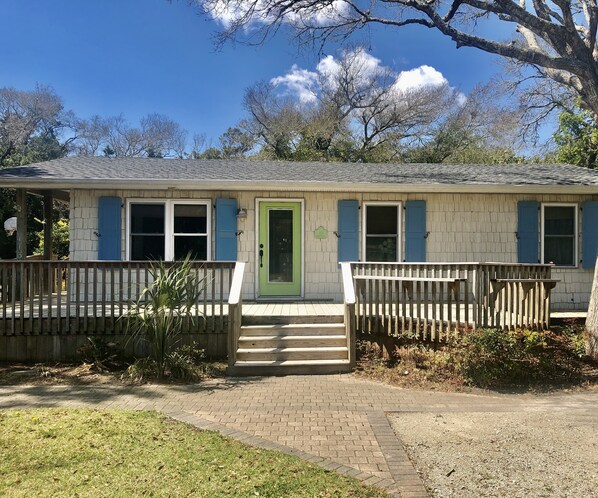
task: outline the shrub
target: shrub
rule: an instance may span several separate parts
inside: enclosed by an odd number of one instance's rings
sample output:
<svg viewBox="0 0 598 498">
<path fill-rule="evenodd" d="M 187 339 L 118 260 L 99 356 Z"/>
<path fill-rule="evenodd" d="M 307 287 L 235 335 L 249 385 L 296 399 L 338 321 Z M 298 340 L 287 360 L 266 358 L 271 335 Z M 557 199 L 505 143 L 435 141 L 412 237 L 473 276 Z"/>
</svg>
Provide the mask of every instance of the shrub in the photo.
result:
<svg viewBox="0 0 598 498">
<path fill-rule="evenodd" d="M 467 382 L 483 387 L 526 384 L 541 381 L 568 380 L 578 375 L 580 368 L 577 347 L 571 347 L 577 340 L 566 334 L 549 331 L 533 331 L 522 329 L 511 331 L 505 331 L 497 329 L 479 329 L 464 336 L 456 347 L 455 354 L 458 360 L 459 370 Z"/>
<path fill-rule="evenodd" d="M 379 368 L 383 368 L 387 366 L 388 362 L 384 357 L 382 349 L 378 344 L 363 340 L 359 340 L 356 345 L 357 351 L 357 364 L 360 369 L 365 370 L 371 370 Z"/>
<path fill-rule="evenodd" d="M 358 341 L 358 365 L 367 376 L 392 383 L 424 386 L 428 382 L 443 382 L 453 386 L 467 384 L 483 387 L 519 386 L 542 383 L 551 384 L 578 380 L 582 378 L 584 364 L 587 360 L 583 330 L 579 327 L 568 326 L 560 330 L 541 331 L 527 330 L 504 331 L 499 329 L 480 329 L 467 333 L 444 344 L 424 344 L 412 341 L 396 346 L 391 359 L 385 359 L 378 344 Z"/>
<path fill-rule="evenodd" d="M 155 379 L 158 375 L 158 368 L 155 359 L 151 358 L 139 358 L 132 364 L 128 368 L 121 378 L 125 378 L 125 377 L 137 382 L 143 382 L 147 380 Z"/>
<path fill-rule="evenodd" d="M 429 371 L 432 375 L 438 375 L 442 377 L 452 376 L 456 373 L 455 359 L 451 351 L 451 347 L 447 346 L 437 349 L 431 347 L 423 344 L 412 344 L 410 345 L 397 346 L 393 354 L 395 360 L 400 368 L 416 369 Z"/>
<path fill-rule="evenodd" d="M 157 378 L 168 377 L 172 379 L 189 381 L 192 380 L 197 380 L 205 373 L 206 369 L 202 362 L 205 358 L 205 352 L 195 343 L 188 345 L 184 345 L 166 354 L 164 361 L 164 371 L 160 374 L 156 360 L 153 358 L 142 358 L 135 361 L 127 370 L 125 376 L 132 380 L 140 382 Z"/>
<path fill-rule="evenodd" d="M 141 294 L 138 300 L 132 304 L 125 316 L 128 328 L 134 338 L 145 337 L 151 345 L 153 357 L 156 364 L 158 379 L 164 375 L 167 357 L 172 349 L 176 344 L 185 324 L 198 318 L 194 314 L 195 306 L 203 292 L 205 285 L 205 279 L 199 277 L 192 267 L 190 255 L 184 260 L 167 267 L 164 262 L 159 262 L 152 266 L 150 270 L 152 282 Z"/>
<path fill-rule="evenodd" d="M 101 337 L 87 337 L 88 343 L 79 347 L 77 351 L 78 354 L 84 362 L 89 363 L 102 370 L 110 370 L 122 366 L 124 353 L 122 348 L 119 343 L 111 341 Z"/>
</svg>

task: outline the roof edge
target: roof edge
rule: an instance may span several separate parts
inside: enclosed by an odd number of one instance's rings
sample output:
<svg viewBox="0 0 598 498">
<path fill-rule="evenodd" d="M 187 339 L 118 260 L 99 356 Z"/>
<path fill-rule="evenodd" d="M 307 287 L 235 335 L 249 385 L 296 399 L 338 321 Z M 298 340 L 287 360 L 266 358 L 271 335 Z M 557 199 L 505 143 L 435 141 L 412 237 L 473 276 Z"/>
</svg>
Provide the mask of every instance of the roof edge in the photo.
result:
<svg viewBox="0 0 598 498">
<path fill-rule="evenodd" d="M 122 190 L 186 190 L 245 191 L 265 190 L 284 191 L 347 192 L 440 193 L 538 193 L 598 194 L 598 185 L 586 185 L 516 184 L 512 185 L 498 184 L 466 184 L 458 185 L 438 183 L 434 184 L 397 184 L 375 183 L 313 182 L 248 181 L 242 182 L 235 180 L 209 180 L 200 182 L 153 180 L 105 180 L 83 179 L 65 181 L 58 179 L 45 179 L 37 181 L 26 178 L 3 182 L 1 186 L 5 188 L 47 189 Z"/>
</svg>

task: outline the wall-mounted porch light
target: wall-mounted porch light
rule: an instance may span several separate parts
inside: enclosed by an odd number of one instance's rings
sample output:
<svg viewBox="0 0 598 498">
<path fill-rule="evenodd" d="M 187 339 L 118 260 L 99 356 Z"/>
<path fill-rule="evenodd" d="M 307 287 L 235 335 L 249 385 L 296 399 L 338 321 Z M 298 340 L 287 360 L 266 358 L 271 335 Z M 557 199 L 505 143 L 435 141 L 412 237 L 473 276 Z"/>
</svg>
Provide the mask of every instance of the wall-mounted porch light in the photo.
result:
<svg viewBox="0 0 598 498">
<path fill-rule="evenodd" d="M 247 217 L 247 209 L 245 208 L 241 208 L 237 210 L 237 218 L 240 219 L 246 219 Z"/>
</svg>

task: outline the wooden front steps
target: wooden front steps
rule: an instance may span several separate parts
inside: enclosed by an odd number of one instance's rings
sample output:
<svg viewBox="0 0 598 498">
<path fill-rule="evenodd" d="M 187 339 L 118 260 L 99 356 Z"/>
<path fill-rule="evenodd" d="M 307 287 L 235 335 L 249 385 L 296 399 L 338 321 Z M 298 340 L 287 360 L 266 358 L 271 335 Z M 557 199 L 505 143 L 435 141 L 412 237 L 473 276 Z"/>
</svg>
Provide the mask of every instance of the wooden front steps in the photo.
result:
<svg viewBox="0 0 598 498">
<path fill-rule="evenodd" d="M 235 365 L 228 369 L 230 375 L 283 375 L 328 374 L 349 372 L 350 368 L 343 316 L 323 316 L 244 316 L 239 339 Z"/>
</svg>

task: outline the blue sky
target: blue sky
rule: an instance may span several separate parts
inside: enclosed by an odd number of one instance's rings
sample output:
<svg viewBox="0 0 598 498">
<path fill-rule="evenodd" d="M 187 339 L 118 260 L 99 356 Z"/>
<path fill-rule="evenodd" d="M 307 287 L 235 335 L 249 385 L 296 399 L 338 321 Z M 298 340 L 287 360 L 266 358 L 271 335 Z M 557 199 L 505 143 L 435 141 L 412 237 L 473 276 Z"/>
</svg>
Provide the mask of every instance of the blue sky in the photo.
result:
<svg viewBox="0 0 598 498">
<path fill-rule="evenodd" d="M 259 80 L 267 80 L 286 74 L 293 64 L 313 71 L 322 54 L 299 49 L 285 36 L 279 35 L 265 45 L 256 47 L 230 43 L 217 51 L 212 38 L 218 27 L 214 21 L 202 17 L 184 1 L 144 0 L 0 0 L 2 62 L 0 66 L 0 86 L 10 86 L 20 89 L 32 89 L 37 83 L 51 86 L 63 99 L 66 107 L 81 117 L 122 114 L 134 125 L 147 113 L 161 113 L 179 122 L 190 134 L 203 133 L 216 144 L 218 136 L 244 116 L 242 99 L 244 88 Z M 352 39 L 352 44 L 363 43 L 373 55 L 397 72 L 428 64 L 441 72 L 451 85 L 466 93 L 478 83 L 486 82 L 500 71 L 497 57 L 469 48 L 456 49 L 454 43 L 435 31 L 420 27 L 409 27 L 402 29 L 371 29 Z M 339 47 L 331 44 L 323 53 L 336 55 Z"/>
</svg>

